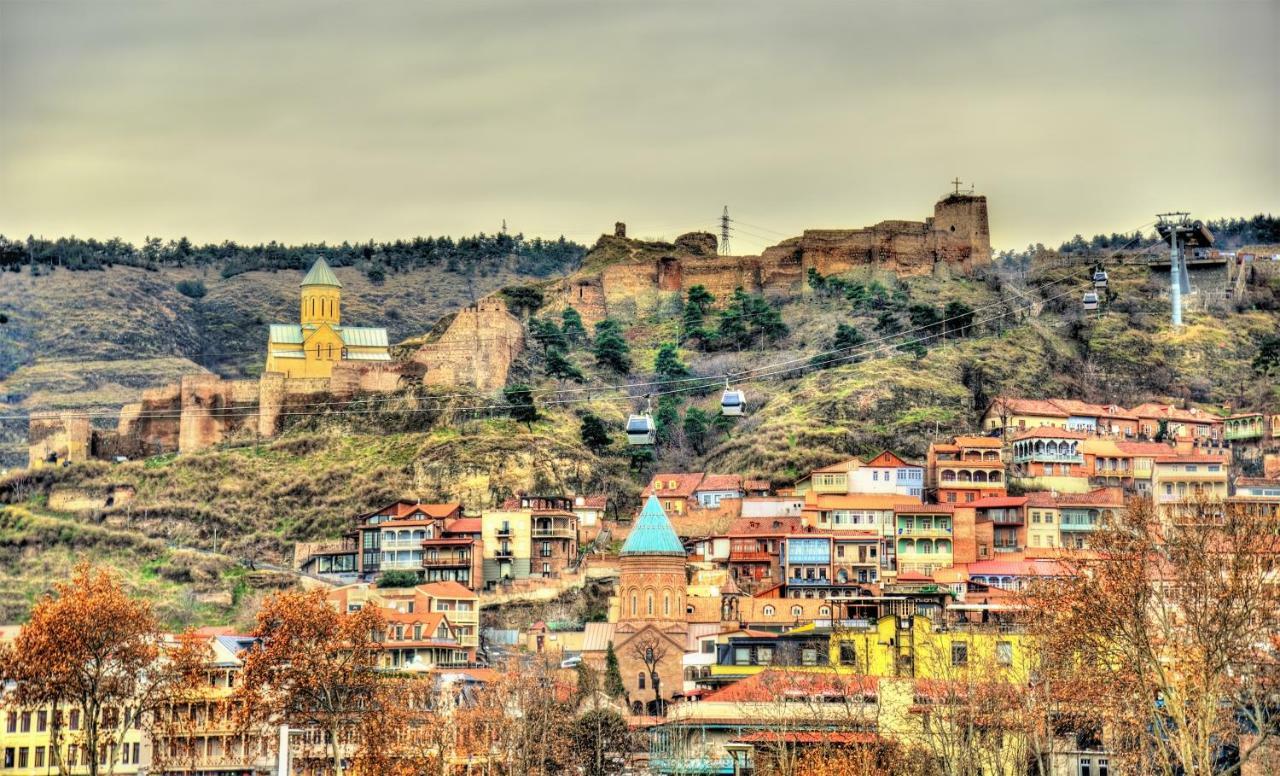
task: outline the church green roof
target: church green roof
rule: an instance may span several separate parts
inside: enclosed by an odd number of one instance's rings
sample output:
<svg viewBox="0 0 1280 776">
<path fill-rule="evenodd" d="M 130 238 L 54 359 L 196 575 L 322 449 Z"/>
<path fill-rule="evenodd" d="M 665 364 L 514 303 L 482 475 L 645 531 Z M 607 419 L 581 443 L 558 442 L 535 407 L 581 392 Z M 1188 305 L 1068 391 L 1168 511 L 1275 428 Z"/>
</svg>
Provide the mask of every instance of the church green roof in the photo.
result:
<svg viewBox="0 0 1280 776">
<path fill-rule="evenodd" d="M 320 257 L 315 262 L 303 280 L 301 286 L 310 286 L 314 285 L 327 286 L 332 286 L 341 288 L 341 284 L 324 258 Z"/>
<path fill-rule="evenodd" d="M 646 503 L 621 550 L 620 555 L 673 555 L 686 556 L 685 549 L 656 497 L 651 495 Z"/>
</svg>

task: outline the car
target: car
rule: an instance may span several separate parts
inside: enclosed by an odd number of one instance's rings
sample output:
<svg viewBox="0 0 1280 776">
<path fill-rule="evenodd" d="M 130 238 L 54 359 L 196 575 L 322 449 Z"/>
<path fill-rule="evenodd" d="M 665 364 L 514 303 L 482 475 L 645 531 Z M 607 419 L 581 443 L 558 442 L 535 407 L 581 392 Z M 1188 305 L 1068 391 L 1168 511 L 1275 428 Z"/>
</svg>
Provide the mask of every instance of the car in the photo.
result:
<svg viewBox="0 0 1280 776">
<path fill-rule="evenodd" d="M 582 658 L 580 655 L 576 655 L 563 660 L 560 664 L 561 669 L 570 669 L 575 668 L 582 663 Z"/>
</svg>

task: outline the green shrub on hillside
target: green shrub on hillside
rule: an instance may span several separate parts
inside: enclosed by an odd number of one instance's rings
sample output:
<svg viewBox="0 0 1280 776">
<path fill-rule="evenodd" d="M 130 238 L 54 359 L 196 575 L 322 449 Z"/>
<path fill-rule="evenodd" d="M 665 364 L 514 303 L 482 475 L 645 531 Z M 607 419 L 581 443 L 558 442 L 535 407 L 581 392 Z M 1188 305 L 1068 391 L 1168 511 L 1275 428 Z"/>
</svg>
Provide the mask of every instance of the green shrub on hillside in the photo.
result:
<svg viewBox="0 0 1280 776">
<path fill-rule="evenodd" d="M 379 577 L 376 585 L 381 588 L 388 588 L 411 587 L 417 585 L 419 581 L 419 577 L 416 572 L 407 570 L 390 570 L 382 573 Z"/>
<path fill-rule="evenodd" d="M 202 280 L 197 279 L 195 280 L 184 280 L 177 283 L 176 288 L 178 292 L 190 298 L 195 299 L 203 298 L 207 294 L 207 290 Z"/>
</svg>

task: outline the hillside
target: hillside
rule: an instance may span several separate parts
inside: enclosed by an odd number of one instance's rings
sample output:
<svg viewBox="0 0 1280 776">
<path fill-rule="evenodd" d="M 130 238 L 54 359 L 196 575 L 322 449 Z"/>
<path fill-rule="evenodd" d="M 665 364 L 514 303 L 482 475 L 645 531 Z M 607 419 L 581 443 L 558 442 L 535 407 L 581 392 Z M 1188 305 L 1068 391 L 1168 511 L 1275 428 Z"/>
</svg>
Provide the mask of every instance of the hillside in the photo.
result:
<svg viewBox="0 0 1280 776">
<path fill-rule="evenodd" d="M 974 278 L 925 275 L 900 279 L 890 273 L 859 270 L 836 278 L 811 278 L 805 289 L 768 298 L 717 299 L 691 335 L 688 315 L 671 294 L 639 299 L 619 319 L 632 367 L 625 373 L 600 365 L 586 341 L 547 346 L 547 322 L 562 320 L 565 279 L 535 281 L 538 293 L 520 295 L 530 346 L 512 368 L 509 383 L 530 386 L 539 417 L 518 423 L 498 396 L 422 388 L 378 401 L 376 412 L 345 415 L 339 408 L 299 417 L 279 439 L 121 464 L 96 463 L 0 480 L 0 500 L 16 505 L 6 512 L 0 545 L 7 576 L 0 588 L 16 592 L 0 603 L 0 617 L 24 612 L 25 601 L 79 553 L 91 552 L 127 569 L 137 589 L 158 599 L 172 622 L 236 618 L 251 591 L 238 564 L 244 559 L 286 565 L 293 542 L 337 537 L 355 513 L 396 497 L 463 501 L 470 510 L 487 507 L 518 491 L 608 493 L 621 512 L 633 507 L 648 474 L 655 470 L 709 469 L 785 482 L 821 463 L 889 448 L 919 459 L 934 436 L 970 431 L 987 402 L 1002 393 L 1064 396 L 1132 405 L 1153 398 L 1217 409 L 1280 403 L 1280 389 L 1252 367 L 1260 341 L 1280 329 L 1280 312 L 1192 299 L 1181 332 L 1169 329 L 1162 287 L 1144 265 L 1116 265 L 1111 271 L 1113 298 L 1101 313 L 1087 316 L 1078 308 L 1085 264 L 1065 265 L 1055 253 L 1037 257 L 1028 273 L 997 265 Z M 387 324 L 396 332 L 451 298 L 398 287 L 411 273 L 388 280 L 383 287 L 343 274 L 351 282 L 352 319 Z M 271 302 L 290 311 L 292 275 L 255 274 L 212 283 L 205 302 L 246 310 Z M 172 319 L 180 342 L 194 303 L 173 297 L 154 273 L 121 274 L 115 295 L 125 294 L 131 282 L 144 286 L 127 298 L 155 316 L 176 310 Z M 641 393 L 674 391 L 653 400 L 661 444 L 650 452 L 626 445 L 619 432 L 627 413 L 645 408 Z M 680 339 L 679 364 L 706 380 L 610 391 L 606 385 L 672 380 L 654 375 L 661 344 Z M 748 415 L 735 420 L 717 418 L 723 374 L 750 375 L 733 383 L 747 392 Z M 635 256 L 608 237 L 567 283 Z M 125 328 L 118 341 L 102 337 L 110 356 L 163 349 Z M 1260 271 L 1250 281 L 1260 308 L 1280 296 L 1280 275 Z M 599 416 L 611 437 L 607 446 L 592 450 L 578 431 L 584 415 Z M 547 375 L 552 350 L 583 373 L 581 381 Z M 58 349 L 76 326 L 61 320 L 39 336 Z M 208 600 L 183 599 L 165 574 L 181 574 Z M 96 303 L 71 312 L 70 319 L 102 318 L 93 307 L 114 297 L 85 288 Z M 109 507 L 92 501 L 131 487 L 135 496 Z M 942 321 L 948 310 L 968 310 L 961 328 Z M 21 369 L 7 383 L 32 373 L 56 376 L 47 366 Z M 402 309 L 402 318 L 378 317 L 377 309 Z M 672 247 L 638 245 L 637 253 L 672 251 Z M 88 497 L 77 506 L 67 494 Z"/>
<path fill-rule="evenodd" d="M 224 278 L 215 265 L 145 269 L 119 265 L 98 270 L 74 271 L 44 267 L 38 276 L 28 271 L 0 273 L 0 311 L 8 320 L 0 326 L 0 416 L 60 408 L 111 410 L 136 399 L 141 389 L 175 381 L 180 375 L 207 370 L 228 377 L 254 376 L 262 372 L 268 324 L 296 319 L 301 271 L 244 271 Z M 474 277 L 444 268 L 408 268 L 376 282 L 356 266 L 334 270 L 348 292 L 344 300 L 343 319 L 361 325 L 386 327 L 393 342 L 427 331 L 441 317 L 502 286 L 524 282 L 537 276 L 520 272 L 519 261 L 515 258 Z M 0 470 L 25 463 L 25 421 L 0 421 Z M 205 295 L 195 299 L 178 291 L 179 283 L 201 282 Z"/>
</svg>

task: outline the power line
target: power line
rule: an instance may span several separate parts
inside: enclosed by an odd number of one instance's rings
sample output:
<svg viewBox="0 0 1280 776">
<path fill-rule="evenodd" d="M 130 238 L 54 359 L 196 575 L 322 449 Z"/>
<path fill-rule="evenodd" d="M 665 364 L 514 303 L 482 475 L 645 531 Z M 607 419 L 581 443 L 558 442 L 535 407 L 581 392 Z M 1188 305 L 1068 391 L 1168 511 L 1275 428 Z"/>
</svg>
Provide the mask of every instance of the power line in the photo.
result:
<svg viewBox="0 0 1280 776">
<path fill-rule="evenodd" d="M 936 330 L 952 322 L 968 320 L 967 326 L 998 320 L 1032 307 L 1038 301 L 1029 299 L 991 317 L 976 320 L 971 317 L 977 312 L 1006 305 L 1006 300 L 1000 300 L 936 322 L 880 337 L 854 346 L 832 349 L 808 356 L 784 360 L 728 374 L 677 378 L 655 381 L 561 389 L 541 389 L 529 392 L 531 396 L 587 393 L 585 398 L 547 401 L 543 404 L 568 404 L 594 401 L 634 401 L 633 390 L 701 382 L 706 384 L 656 392 L 649 390 L 641 395 L 658 396 L 707 389 L 726 379 L 736 382 L 753 382 L 766 377 L 816 367 L 824 368 L 880 349 L 890 351 L 889 341 L 916 332 L 932 332 L 915 340 L 896 343 L 896 347 L 928 341 L 944 336 Z M 185 414 L 229 418 L 262 416 L 261 410 L 239 412 L 235 409 L 194 412 L 189 410 L 142 411 L 134 417 L 152 419 L 179 418 Z M 438 401 L 447 398 L 474 398 L 475 393 L 457 393 L 423 397 L 428 401 L 438 402 L 434 406 L 397 410 L 404 412 L 426 412 L 447 409 L 458 411 L 508 408 L 508 404 L 496 404 L 477 407 L 450 408 Z M 289 405 L 293 407 L 322 407 L 363 403 L 401 401 L 403 397 L 382 396 L 344 401 L 317 402 Z M 353 410 L 345 409 L 331 412 L 309 413 L 283 412 L 271 413 L 278 417 L 305 415 L 366 414 L 381 410 Z M 120 411 L 80 412 L 53 412 L 60 417 L 103 417 L 118 416 Z M 1069 280 L 1069 275 L 1037 286 L 1034 290 L 1039 292 Z M 602 393 L 619 392 L 627 396 L 612 398 L 590 396 L 592 392 Z M 1141 237 L 1137 236 L 1104 259 L 1113 258 Z M 1073 288 L 1041 301 L 1051 302 L 1079 289 Z M 28 415 L 0 416 L 0 421 L 29 419 Z M 788 367 L 801 362 L 806 362 L 806 366 Z"/>
</svg>

